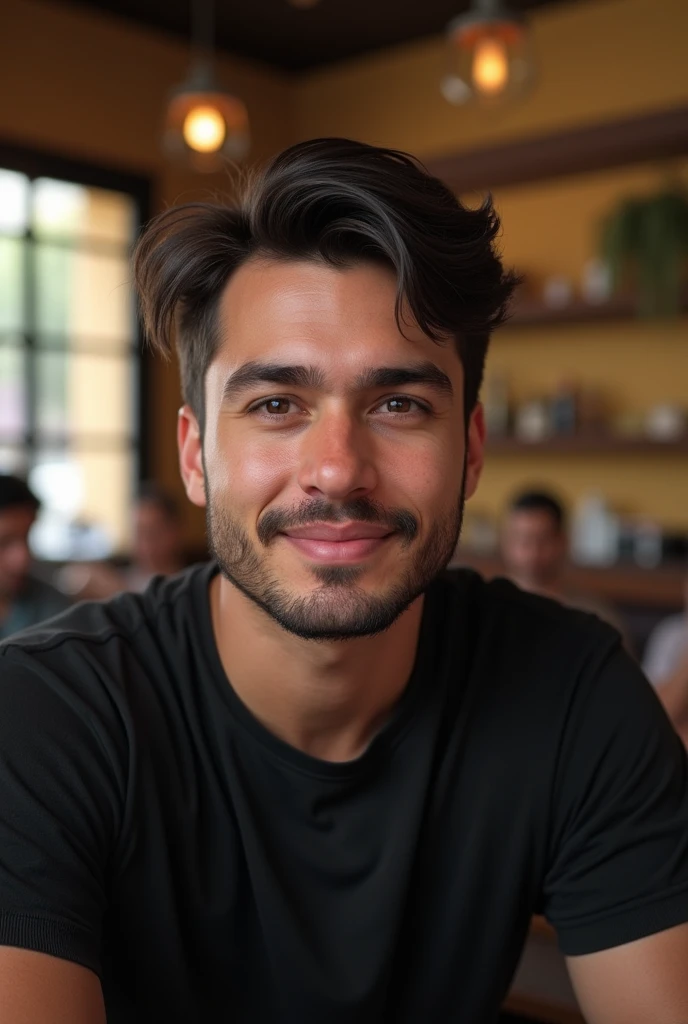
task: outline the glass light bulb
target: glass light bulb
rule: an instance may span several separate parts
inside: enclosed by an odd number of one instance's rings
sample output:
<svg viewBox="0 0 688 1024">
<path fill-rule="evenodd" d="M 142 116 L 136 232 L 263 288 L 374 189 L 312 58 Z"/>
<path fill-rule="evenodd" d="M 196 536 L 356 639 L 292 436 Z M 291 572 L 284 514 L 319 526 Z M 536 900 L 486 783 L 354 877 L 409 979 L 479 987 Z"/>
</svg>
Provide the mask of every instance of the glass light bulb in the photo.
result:
<svg viewBox="0 0 688 1024">
<path fill-rule="evenodd" d="M 476 91 L 484 95 L 493 96 L 501 92 L 506 86 L 509 74 L 509 64 L 505 45 L 498 39 L 488 36 L 478 40 L 474 52 L 472 68 L 472 77 Z"/>
<path fill-rule="evenodd" d="M 220 112 L 214 106 L 195 106 L 186 116 L 183 123 L 182 132 L 185 141 L 190 148 L 201 153 L 210 153 L 217 152 L 222 146 L 226 137 L 226 124 Z"/>
</svg>

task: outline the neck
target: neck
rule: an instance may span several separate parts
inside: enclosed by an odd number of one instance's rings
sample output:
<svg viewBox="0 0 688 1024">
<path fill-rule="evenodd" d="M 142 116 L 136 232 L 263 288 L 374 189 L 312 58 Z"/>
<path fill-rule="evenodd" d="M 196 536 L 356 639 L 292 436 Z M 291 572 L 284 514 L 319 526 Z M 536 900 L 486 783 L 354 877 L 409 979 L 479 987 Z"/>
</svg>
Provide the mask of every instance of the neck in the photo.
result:
<svg viewBox="0 0 688 1024">
<path fill-rule="evenodd" d="M 383 724 L 406 687 L 415 659 L 424 599 L 418 598 L 385 633 L 372 637 L 321 643 L 303 640 L 283 630 L 277 623 L 219 574 L 211 582 L 210 597 L 213 628 L 221 662 L 235 692 L 256 718 L 277 737 L 307 754 L 327 761 L 349 761 L 361 755 Z"/>
</svg>

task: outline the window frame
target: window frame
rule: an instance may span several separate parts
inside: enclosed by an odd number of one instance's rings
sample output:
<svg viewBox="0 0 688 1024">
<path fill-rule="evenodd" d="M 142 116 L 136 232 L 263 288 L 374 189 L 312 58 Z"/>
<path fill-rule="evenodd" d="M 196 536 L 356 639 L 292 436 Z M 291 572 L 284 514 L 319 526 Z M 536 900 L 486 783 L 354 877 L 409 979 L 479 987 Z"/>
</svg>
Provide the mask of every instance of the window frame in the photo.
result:
<svg viewBox="0 0 688 1024">
<path fill-rule="evenodd" d="M 39 178 L 51 178 L 79 185 L 124 193 L 132 199 L 135 211 L 134 240 L 150 217 L 152 185 L 150 178 L 135 173 L 49 152 L 0 141 L 0 168 L 25 174 L 32 182 Z M 148 395 L 151 377 L 150 354 L 144 342 L 138 315 L 135 315 L 130 353 L 132 374 L 136 391 L 132 404 L 133 414 L 130 438 L 130 448 L 134 461 L 134 479 L 145 480 L 151 476 L 151 429 Z M 40 446 L 36 435 L 37 405 L 33 362 L 39 349 L 35 332 L 25 325 L 17 334 L 24 357 L 24 375 L 27 404 L 27 426 L 21 444 L 31 460 Z M 24 277 L 26 306 L 34 300 L 32 288 L 31 274 L 27 272 Z M 29 229 L 20 238 L 28 240 L 35 246 L 36 240 Z"/>
</svg>

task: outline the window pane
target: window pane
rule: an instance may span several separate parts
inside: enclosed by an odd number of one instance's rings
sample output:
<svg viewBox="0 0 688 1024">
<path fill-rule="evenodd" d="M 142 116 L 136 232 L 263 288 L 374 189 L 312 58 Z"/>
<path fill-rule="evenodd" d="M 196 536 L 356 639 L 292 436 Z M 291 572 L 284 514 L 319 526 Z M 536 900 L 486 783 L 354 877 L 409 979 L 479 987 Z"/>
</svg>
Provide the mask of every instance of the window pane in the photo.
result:
<svg viewBox="0 0 688 1024">
<path fill-rule="evenodd" d="M 40 352 L 36 356 L 37 429 L 42 437 L 102 437 L 129 438 L 134 434 L 133 387 L 131 362 L 127 357 L 87 355 L 64 352 Z"/>
<path fill-rule="evenodd" d="M 131 511 L 134 485 L 131 450 L 98 453 L 78 450 L 74 452 L 82 471 L 84 483 L 84 502 L 82 515 L 86 521 L 104 528 L 115 550 L 127 550 L 131 536 Z"/>
<path fill-rule="evenodd" d="M 23 240 L 0 237 L 0 331 L 12 331 L 21 330 L 24 324 L 24 244 Z"/>
<path fill-rule="evenodd" d="M 37 355 L 34 363 L 36 404 L 36 430 L 39 435 L 58 437 L 65 437 L 68 431 L 67 384 L 67 353 L 48 353 Z"/>
<path fill-rule="evenodd" d="M 25 175 L 12 171 L 0 169 L 0 232 L 11 234 L 22 234 L 26 230 L 27 222 L 29 180 Z"/>
<path fill-rule="evenodd" d="M 26 419 L 27 413 L 25 378 L 25 353 L 21 347 L 0 343 L 0 439 L 2 443 L 21 439 L 27 427 Z"/>
<path fill-rule="evenodd" d="M 131 345 L 134 335 L 133 303 L 128 260 L 44 245 L 38 245 L 36 251 L 36 308 L 37 330 L 39 334 L 67 336 L 75 342 L 106 341 L 108 348 L 126 348 Z"/>
<path fill-rule="evenodd" d="M 133 485 L 131 452 L 127 450 L 102 452 L 82 451 L 75 446 L 66 451 L 40 450 L 36 453 L 29 479 L 31 485 L 43 502 L 41 514 L 32 534 L 32 547 L 39 557 L 57 560 L 82 557 L 85 545 L 91 551 L 99 547 L 101 557 L 127 546 L 130 532 L 129 524 Z"/>
<path fill-rule="evenodd" d="M 52 179 L 42 178 L 35 181 L 33 196 L 33 227 L 37 235 L 109 242 L 120 245 L 125 249 L 131 244 L 135 230 L 135 204 L 130 196 L 117 192 L 82 186 L 73 183 Z"/>
</svg>

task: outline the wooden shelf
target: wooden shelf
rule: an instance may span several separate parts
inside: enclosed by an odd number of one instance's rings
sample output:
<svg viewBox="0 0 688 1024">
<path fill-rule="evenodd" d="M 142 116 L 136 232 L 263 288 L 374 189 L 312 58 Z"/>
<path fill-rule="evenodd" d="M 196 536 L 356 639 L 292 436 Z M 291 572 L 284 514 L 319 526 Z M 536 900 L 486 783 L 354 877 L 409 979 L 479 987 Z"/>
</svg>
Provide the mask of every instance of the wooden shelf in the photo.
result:
<svg viewBox="0 0 688 1024">
<path fill-rule="evenodd" d="M 649 570 L 640 568 L 631 564 L 620 564 L 606 569 L 589 567 L 569 566 L 566 572 L 567 583 L 576 591 L 591 594 L 613 604 L 678 610 L 683 606 L 684 600 L 686 573 L 685 565 L 668 565 Z M 496 556 L 479 555 L 459 548 L 451 564 L 455 566 L 465 566 L 475 569 L 488 579 L 505 574 L 500 558 Z"/>
<path fill-rule="evenodd" d="M 530 327 L 611 321 L 618 320 L 639 319 L 638 300 L 634 295 L 616 295 L 601 303 L 591 303 L 579 298 L 573 299 L 563 307 L 555 308 L 545 305 L 541 300 L 527 299 L 517 300 L 513 305 L 511 314 L 504 327 Z M 682 311 L 688 311 L 688 294 L 683 296 Z M 655 319 L 644 322 L 655 323 Z"/>
<path fill-rule="evenodd" d="M 512 437 L 488 439 L 486 450 L 489 455 L 534 454 L 602 454 L 606 453 L 639 455 L 676 454 L 688 454 L 688 435 L 671 441 L 656 441 L 648 438 L 636 437 L 623 437 L 605 434 L 577 435 L 573 434 L 552 437 L 536 442 L 531 442 Z"/>
</svg>

